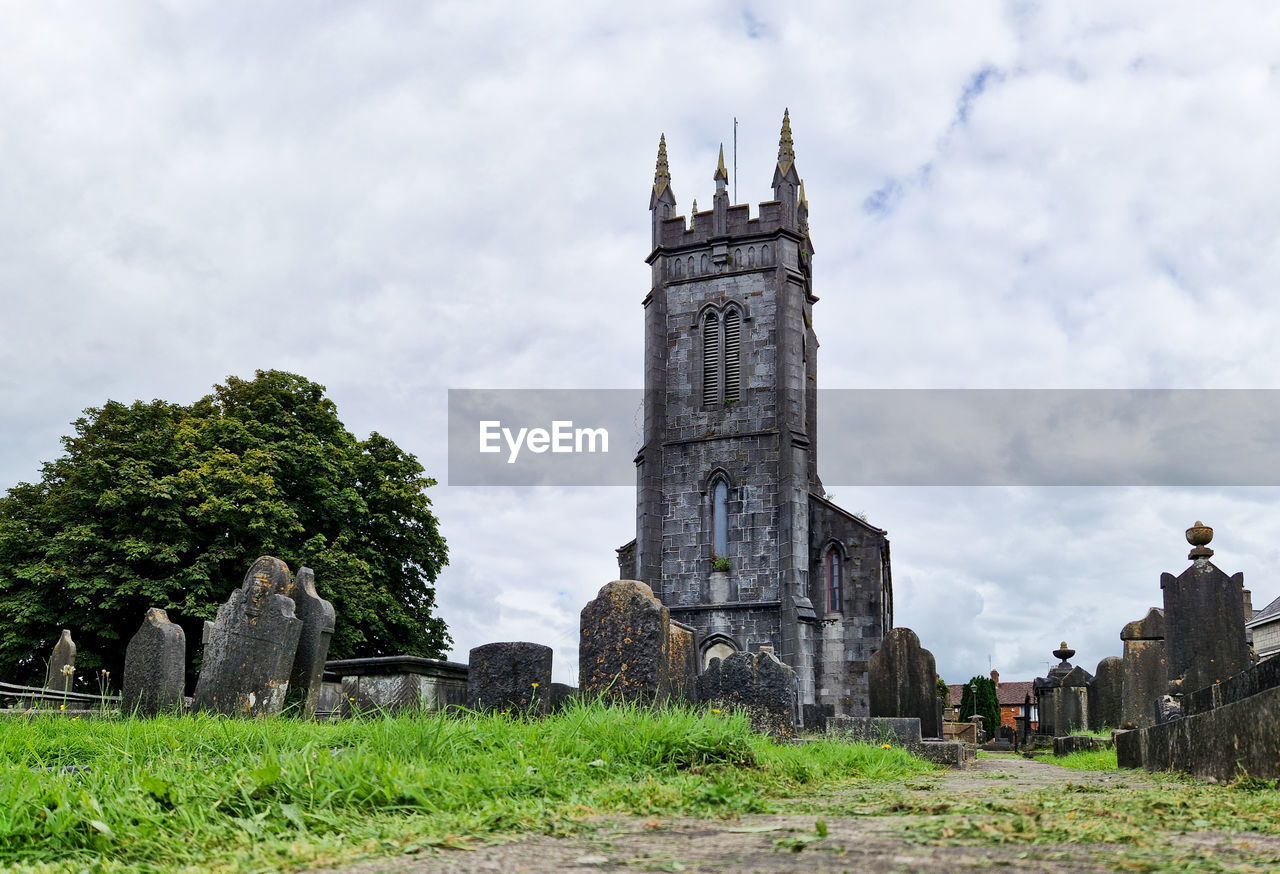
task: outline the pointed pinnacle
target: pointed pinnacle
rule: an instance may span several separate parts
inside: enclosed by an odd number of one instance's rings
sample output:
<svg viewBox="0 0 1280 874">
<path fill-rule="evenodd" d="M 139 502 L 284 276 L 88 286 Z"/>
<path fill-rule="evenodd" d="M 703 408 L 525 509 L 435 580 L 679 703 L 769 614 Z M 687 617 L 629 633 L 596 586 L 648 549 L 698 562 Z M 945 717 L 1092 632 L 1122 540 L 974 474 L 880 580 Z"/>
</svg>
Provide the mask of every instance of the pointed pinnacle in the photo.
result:
<svg viewBox="0 0 1280 874">
<path fill-rule="evenodd" d="M 807 200 L 805 193 L 804 182 L 805 181 L 801 180 L 799 192 L 799 202 L 807 209 L 808 205 Z"/>
<path fill-rule="evenodd" d="M 690 230 L 694 229 L 696 225 L 696 217 L 698 210 L 697 202 L 695 198 L 692 202 L 692 207 L 690 217 Z"/>
<path fill-rule="evenodd" d="M 728 183 L 728 172 L 725 165 L 723 145 L 721 143 L 719 152 L 718 165 L 716 170 L 713 176 L 713 180 L 723 180 Z"/>
<path fill-rule="evenodd" d="M 669 187 L 671 180 L 669 169 L 664 133 L 660 138 L 654 182 L 654 195 L 661 195 L 665 189 Z"/>
<path fill-rule="evenodd" d="M 778 158 L 778 166 L 785 175 L 795 161 L 795 156 L 789 117 L 789 109 L 784 109 L 784 117 L 781 130 Z"/>
</svg>

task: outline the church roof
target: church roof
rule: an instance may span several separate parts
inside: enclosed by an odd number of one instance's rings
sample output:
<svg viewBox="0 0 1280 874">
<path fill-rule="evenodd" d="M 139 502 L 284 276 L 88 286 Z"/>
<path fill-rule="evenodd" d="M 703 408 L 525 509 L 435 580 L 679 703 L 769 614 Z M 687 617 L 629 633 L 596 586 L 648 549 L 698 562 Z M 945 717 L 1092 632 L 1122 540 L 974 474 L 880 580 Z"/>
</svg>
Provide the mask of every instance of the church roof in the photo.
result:
<svg viewBox="0 0 1280 874">
<path fill-rule="evenodd" d="M 1034 701 L 1033 684 L 1029 681 L 1013 681 L 997 683 L 997 692 L 999 703 L 1003 706 L 1021 705 L 1025 703 L 1026 695 L 1031 694 Z M 961 703 L 963 692 L 963 684 L 948 684 L 951 706 L 957 706 Z"/>
</svg>

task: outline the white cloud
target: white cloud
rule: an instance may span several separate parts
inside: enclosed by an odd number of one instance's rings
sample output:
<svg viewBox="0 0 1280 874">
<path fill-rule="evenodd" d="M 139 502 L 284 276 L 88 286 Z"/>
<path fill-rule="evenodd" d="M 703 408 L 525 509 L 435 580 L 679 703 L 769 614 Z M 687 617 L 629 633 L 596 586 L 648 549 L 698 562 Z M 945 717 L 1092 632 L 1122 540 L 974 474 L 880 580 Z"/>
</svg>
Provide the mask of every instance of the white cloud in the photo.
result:
<svg viewBox="0 0 1280 874">
<path fill-rule="evenodd" d="M 680 212 L 709 197 L 716 150 L 739 118 L 738 201 L 767 200 L 782 107 L 789 106 L 812 212 L 823 387 L 1273 387 L 1280 250 L 1278 72 L 1272 45 L 1280 13 L 1267 3 L 1240 4 L 1210 17 L 1192 3 L 820 3 L 785 9 L 760 2 L 615 6 L 563 3 L 311 4 L 306 10 L 218 4 L 8 5 L 0 22 L 0 487 L 34 477 L 80 410 L 110 398 L 193 400 L 227 375 L 283 366 L 326 384 L 352 429 L 386 433 L 444 477 L 445 390 L 458 387 L 632 387 L 640 385 L 648 194 L 658 133 L 666 132 Z M 988 653 L 1007 679 L 1029 677 L 1064 634 L 1087 667 L 1117 650 L 1119 626 L 1159 601 L 1158 572 L 1181 567 L 1180 531 L 1199 515 L 1219 528 L 1224 569 L 1243 569 L 1263 602 L 1274 598 L 1276 510 L 1271 490 L 838 490 L 841 501 L 891 529 L 901 623 L 916 627 L 950 678 L 985 672 Z M 627 490 L 439 490 L 435 499 L 455 556 L 439 594 L 460 650 L 498 636 L 543 637 L 570 664 L 580 604 L 613 575 L 613 549 L 634 534 L 634 508 Z"/>
</svg>

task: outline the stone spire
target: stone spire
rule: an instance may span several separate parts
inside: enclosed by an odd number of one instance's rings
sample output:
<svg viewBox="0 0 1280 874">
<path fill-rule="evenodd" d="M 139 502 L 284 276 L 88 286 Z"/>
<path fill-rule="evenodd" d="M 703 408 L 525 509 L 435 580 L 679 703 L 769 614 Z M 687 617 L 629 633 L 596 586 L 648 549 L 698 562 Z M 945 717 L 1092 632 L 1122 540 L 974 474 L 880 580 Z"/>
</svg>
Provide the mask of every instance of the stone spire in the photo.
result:
<svg viewBox="0 0 1280 874">
<path fill-rule="evenodd" d="M 789 117 L 789 109 L 784 109 L 784 116 L 781 129 L 778 159 L 778 170 L 783 176 L 787 175 L 795 161 L 795 156 Z"/>
<path fill-rule="evenodd" d="M 660 136 L 653 188 L 651 192 L 650 209 L 652 213 L 652 240 L 655 248 L 660 245 L 662 222 L 674 217 L 675 198 L 672 189 L 664 134 Z"/>
<path fill-rule="evenodd" d="M 657 157 L 653 192 L 655 196 L 660 196 L 670 185 L 671 179 L 670 175 L 664 134 L 661 134 Z"/>
<path fill-rule="evenodd" d="M 723 144 L 721 144 L 719 151 L 718 165 L 712 179 L 718 183 L 727 184 L 729 177 L 724 158 Z"/>
<path fill-rule="evenodd" d="M 696 226 L 698 207 L 696 197 L 692 202 L 692 206 L 690 215 L 689 228 L 690 230 L 694 230 Z"/>
</svg>

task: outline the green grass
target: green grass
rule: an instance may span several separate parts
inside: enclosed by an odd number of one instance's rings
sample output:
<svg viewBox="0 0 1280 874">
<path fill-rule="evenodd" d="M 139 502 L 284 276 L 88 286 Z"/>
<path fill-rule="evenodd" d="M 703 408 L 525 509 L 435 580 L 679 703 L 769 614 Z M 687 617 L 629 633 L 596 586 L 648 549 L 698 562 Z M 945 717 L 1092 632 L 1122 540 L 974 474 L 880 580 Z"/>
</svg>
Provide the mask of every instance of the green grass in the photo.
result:
<svg viewBox="0 0 1280 874">
<path fill-rule="evenodd" d="M 76 721 L 46 716 L 0 721 L 0 864 L 39 870 L 264 870 L 302 867 L 405 852 L 428 846 L 455 846 L 509 832 L 565 833 L 579 828 L 584 818 L 600 814 L 729 816 L 769 810 L 773 798 L 852 783 L 886 783 L 935 770 L 902 750 L 827 742 L 782 747 L 751 733 L 744 716 L 679 709 L 660 710 L 580 704 L 553 718 L 526 722 L 499 715 L 377 717 L 330 723 L 225 720 L 208 716 Z"/>
<path fill-rule="evenodd" d="M 1042 758 L 1041 761 L 1071 769 L 1080 770 L 1117 770 L 1117 752 L 1113 748 L 1096 751 L 1081 751 L 1058 757 L 1051 756 Z"/>
</svg>

